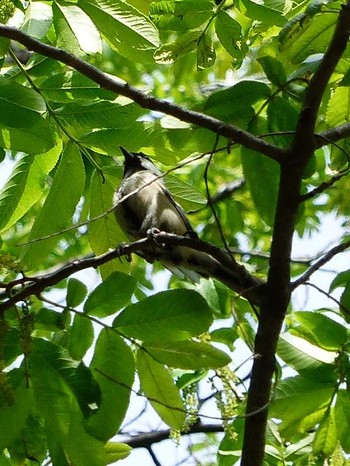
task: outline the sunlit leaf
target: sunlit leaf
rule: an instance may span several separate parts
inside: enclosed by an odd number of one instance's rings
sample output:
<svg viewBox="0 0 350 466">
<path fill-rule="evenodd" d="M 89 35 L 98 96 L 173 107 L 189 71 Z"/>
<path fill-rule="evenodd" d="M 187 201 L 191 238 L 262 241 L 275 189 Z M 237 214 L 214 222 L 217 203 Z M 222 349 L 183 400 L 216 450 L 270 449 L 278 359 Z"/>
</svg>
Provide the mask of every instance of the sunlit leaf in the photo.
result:
<svg viewBox="0 0 350 466">
<path fill-rule="evenodd" d="M 206 302 L 199 293 L 192 290 L 184 290 L 170 290 L 159 293 L 129 306 L 117 316 L 113 323 L 114 327 L 124 334 L 135 338 L 147 341 L 160 341 L 164 342 L 184 340 L 204 332 L 207 330 L 212 321 L 212 314 Z"/>
<path fill-rule="evenodd" d="M 154 53 L 154 58 L 157 63 L 166 64 L 170 64 L 174 63 L 177 59 L 183 56 L 196 49 L 198 45 L 198 43 L 201 33 L 200 31 L 190 31 L 190 32 L 183 34 L 174 41 L 163 45 Z"/>
<path fill-rule="evenodd" d="M 135 362 L 131 351 L 119 335 L 115 331 L 107 329 L 103 329 L 100 334 L 96 344 L 94 355 L 91 362 L 90 367 L 95 379 L 99 384 L 101 392 L 101 404 L 96 412 L 87 422 L 87 428 L 95 437 L 105 441 L 115 434 L 123 421 L 128 405 L 135 372 Z"/>
<path fill-rule="evenodd" d="M 24 18 L 24 22 L 21 28 L 22 30 L 31 36 L 41 39 L 48 31 L 51 25 L 52 21 L 52 9 L 50 5 L 40 1 L 35 2 L 31 2 L 26 10 L 26 13 Z"/>
<path fill-rule="evenodd" d="M 103 0 L 98 2 L 85 0 L 81 0 L 77 3 L 90 17 L 96 27 L 111 46 L 113 48 L 123 55 L 133 60 L 144 62 L 151 61 L 153 53 L 159 44 L 158 32 L 151 21 L 144 15 L 129 4 L 125 2 L 116 2 L 112 0 Z"/>
<path fill-rule="evenodd" d="M 130 301 L 132 295 L 136 285 L 136 281 L 132 276 L 116 271 L 111 274 L 99 285 L 92 292 L 88 297 L 84 306 L 84 312 L 99 317 L 105 317 L 111 314 L 115 313 Z"/>
<path fill-rule="evenodd" d="M 184 369 L 194 369 L 192 370 L 223 367 L 229 363 L 231 359 L 227 354 L 206 343 L 200 343 L 192 341 L 182 341 L 178 342 L 173 342 L 170 344 L 165 343 L 161 344 L 149 344 L 145 345 L 145 348 L 154 359 L 169 366 Z"/>
<path fill-rule="evenodd" d="M 178 389 L 168 371 L 163 365 L 157 362 L 144 351 L 139 350 L 137 356 L 137 368 L 140 379 L 141 388 L 155 410 L 164 422 L 174 429 L 182 429 L 186 415 L 185 408 Z"/>
<path fill-rule="evenodd" d="M 101 39 L 99 33 L 88 15 L 78 7 L 74 5 L 65 6 L 55 2 L 53 5 L 54 18 L 54 22 L 58 37 L 58 46 L 71 52 L 75 52 L 79 54 L 78 50 L 80 49 L 87 53 L 101 53 L 102 49 Z"/>
<path fill-rule="evenodd" d="M 57 232 L 69 225 L 72 219 L 76 206 L 80 199 L 84 187 L 85 179 L 85 172 L 80 153 L 75 146 L 68 146 L 63 153 L 55 174 L 50 191 L 40 212 L 35 221 L 30 233 L 29 240 L 35 240 Z M 51 238 L 32 243 L 26 247 L 23 256 L 23 260 L 30 267 L 34 267 L 41 263 L 45 257 L 51 253 L 58 240 L 57 236 Z M 70 183 L 72 173 L 74 173 L 74 183 Z"/>
</svg>

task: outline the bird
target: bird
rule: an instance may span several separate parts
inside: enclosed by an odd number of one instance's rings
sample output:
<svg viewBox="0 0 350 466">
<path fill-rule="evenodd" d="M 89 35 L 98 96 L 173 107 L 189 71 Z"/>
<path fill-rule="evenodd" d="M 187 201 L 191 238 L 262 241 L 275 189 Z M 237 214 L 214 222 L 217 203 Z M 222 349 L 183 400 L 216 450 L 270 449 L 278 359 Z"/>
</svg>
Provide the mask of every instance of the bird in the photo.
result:
<svg viewBox="0 0 350 466">
<path fill-rule="evenodd" d="M 121 151 L 124 157 L 124 171 L 121 183 L 115 192 L 113 200 L 115 218 L 129 240 L 133 241 L 152 236 L 154 233 L 161 232 L 170 233 L 181 236 L 198 237 L 182 207 L 175 200 L 167 188 L 162 173 L 149 157 L 143 153 L 132 152 L 120 146 Z M 260 286 L 260 281 L 249 275 L 243 267 L 232 261 L 233 269 L 227 266 L 227 261 L 223 264 L 206 252 L 195 250 L 187 246 L 169 245 L 160 244 L 156 239 L 136 253 L 150 263 L 158 261 L 174 274 L 181 278 L 186 277 L 195 282 L 199 282 L 200 278 L 216 278 L 236 291 L 241 291 L 246 288 Z M 227 252 L 227 259 L 232 258 Z M 243 268 L 246 273 L 241 273 Z"/>
</svg>

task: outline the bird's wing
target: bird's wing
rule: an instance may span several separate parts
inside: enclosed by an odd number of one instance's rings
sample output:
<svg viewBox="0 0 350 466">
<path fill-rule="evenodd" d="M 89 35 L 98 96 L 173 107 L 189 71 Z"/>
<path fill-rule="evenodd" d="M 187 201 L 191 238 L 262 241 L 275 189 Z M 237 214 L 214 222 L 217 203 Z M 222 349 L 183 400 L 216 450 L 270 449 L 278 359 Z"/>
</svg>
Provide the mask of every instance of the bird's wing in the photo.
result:
<svg viewBox="0 0 350 466">
<path fill-rule="evenodd" d="M 164 184 L 161 184 L 164 195 L 165 195 L 171 204 L 173 206 L 180 216 L 184 223 L 188 232 L 192 232 L 194 231 L 185 212 L 182 207 L 178 204 L 170 193 L 167 189 Z"/>
</svg>

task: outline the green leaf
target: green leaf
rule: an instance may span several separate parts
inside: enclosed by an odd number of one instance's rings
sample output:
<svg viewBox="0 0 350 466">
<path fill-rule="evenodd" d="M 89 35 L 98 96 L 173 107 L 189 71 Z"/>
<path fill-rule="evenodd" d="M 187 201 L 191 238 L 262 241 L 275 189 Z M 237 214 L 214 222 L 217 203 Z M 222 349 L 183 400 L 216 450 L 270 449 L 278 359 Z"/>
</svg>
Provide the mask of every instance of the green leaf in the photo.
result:
<svg viewBox="0 0 350 466">
<path fill-rule="evenodd" d="M 54 22 L 57 35 L 57 46 L 70 52 L 79 54 L 81 50 L 88 54 L 101 53 L 102 49 L 101 39 L 99 34 L 93 23 L 88 15 L 78 7 L 74 5 L 63 6 L 56 2 L 53 4 Z"/>
<path fill-rule="evenodd" d="M 102 215 L 112 208 L 113 203 L 112 199 L 117 185 L 120 180 L 116 180 L 108 175 L 104 181 L 99 173 L 94 171 L 91 182 L 89 198 L 90 200 L 90 219 L 102 216 L 96 220 L 92 221 L 89 225 L 88 233 L 90 246 L 96 255 L 102 254 L 111 248 L 115 248 L 126 239 L 125 235 L 121 230 L 117 222 L 113 213 L 106 215 Z M 127 264 L 122 264 L 119 260 L 115 260 L 106 264 L 101 267 L 102 276 L 105 277 L 117 270 L 122 268 L 125 272 L 129 268 Z"/>
<path fill-rule="evenodd" d="M 113 92 L 102 89 L 98 84 L 87 77 L 75 71 L 71 70 L 63 73 L 57 73 L 49 77 L 42 82 L 40 87 L 45 97 L 55 101 L 55 102 L 72 103 L 73 98 L 75 103 L 80 102 L 88 102 L 89 104 L 100 99 L 114 100 L 116 96 Z"/>
<path fill-rule="evenodd" d="M 197 69 L 202 70 L 212 66 L 215 64 L 216 54 L 210 36 L 207 34 L 202 34 L 198 42 L 197 49 Z"/>
<path fill-rule="evenodd" d="M 320 384 L 314 381 L 308 380 L 300 376 L 296 376 L 280 381 L 277 390 L 277 396 L 271 403 L 269 415 L 273 418 L 282 419 L 281 431 L 286 435 L 294 434 L 313 428 L 323 417 L 325 412 L 328 407 L 334 392 L 334 388 L 333 384 Z"/>
<path fill-rule="evenodd" d="M 136 280 L 130 275 L 115 271 L 106 278 L 101 284 L 96 287 L 88 297 L 83 308 L 85 313 L 99 317 L 105 317 L 115 313 L 118 311 L 130 301 L 136 286 Z"/>
<path fill-rule="evenodd" d="M 39 121 L 32 126 L 24 128 L 11 128 L 6 126 L 0 125 L 0 147 L 14 151 L 22 152 L 33 155 L 42 154 L 54 147 L 55 141 L 53 132 L 47 121 L 41 118 Z"/>
<path fill-rule="evenodd" d="M 270 82 L 278 87 L 282 87 L 287 81 L 287 76 L 284 67 L 281 62 L 274 57 L 270 56 L 264 56 L 257 59 L 257 60 L 262 67 L 266 75 Z"/>
<path fill-rule="evenodd" d="M 87 420 L 87 428 L 95 437 L 105 441 L 115 435 L 123 420 L 128 407 L 131 390 L 134 378 L 135 364 L 132 352 L 122 339 L 114 331 L 107 329 L 103 329 L 100 334 L 97 341 L 93 358 L 90 367 L 91 371 L 101 390 L 101 404 L 95 414 Z"/>
<path fill-rule="evenodd" d="M 314 345 L 303 339 L 287 333 L 283 333 L 280 338 L 278 345 L 278 355 L 289 365 L 305 377 L 318 382 L 331 382 L 336 380 L 336 376 L 334 363 L 337 356 L 336 352 L 327 351 Z"/>
<path fill-rule="evenodd" d="M 35 458 L 36 461 L 42 464 L 47 456 L 47 448 L 46 433 L 44 427 L 43 419 L 36 414 L 33 409 L 29 415 L 19 435 L 13 443 L 8 448 L 11 458 L 16 458 L 17 463 L 21 461 L 25 464 L 25 461 L 29 458 Z M 5 465 L 0 460 L 0 465 L 3 466 Z"/>
<path fill-rule="evenodd" d="M 338 438 L 336 427 L 335 416 L 334 411 L 334 407 L 330 407 L 321 421 L 319 426 L 316 432 L 315 437 L 313 443 L 313 452 L 317 455 L 321 455 L 327 457 L 331 455 L 335 449 L 337 444 Z"/>
<path fill-rule="evenodd" d="M 326 117 L 327 124 L 332 127 L 340 125 L 349 120 L 350 116 L 350 87 L 346 87 L 340 86 L 335 89 L 332 93 L 329 99 L 327 108 Z"/>
<path fill-rule="evenodd" d="M 52 7 L 53 9 L 53 23 L 55 28 L 57 39 L 57 47 L 61 48 L 77 56 L 83 56 L 82 50 L 79 43 L 64 14 L 62 10 L 63 6 L 60 5 L 56 2 L 54 2 Z M 92 22 L 92 27 L 96 30 Z M 80 9 L 77 7 L 73 6 L 73 8 Z M 85 36 L 89 38 L 89 35 Z M 91 21 L 89 17 L 87 18 Z"/>
<path fill-rule="evenodd" d="M 184 182 L 178 178 L 168 174 L 165 178 L 165 182 L 167 187 L 171 193 L 174 198 L 187 210 L 195 210 L 207 204 L 206 198 L 201 191 L 200 191 L 193 185 Z"/>
<path fill-rule="evenodd" d="M 348 339 L 346 327 L 323 314 L 315 312 L 304 312 L 300 311 L 293 314 L 293 316 L 301 325 L 301 329 L 298 328 L 297 331 L 300 335 L 321 348 L 332 351 L 340 351 Z"/>
<path fill-rule="evenodd" d="M 214 11 L 215 5 L 213 1 L 207 0 L 188 1 L 180 0 L 170 0 L 166 1 L 156 1 L 152 2 L 149 8 L 149 14 L 151 19 L 158 28 L 162 30 L 175 30 L 182 31 L 197 28 L 211 17 Z"/>
<path fill-rule="evenodd" d="M 332 36 L 334 28 L 337 18 L 337 14 L 328 14 L 323 13 L 310 16 L 311 15 L 293 18 L 292 22 L 287 24 L 285 30 L 281 32 L 280 37 L 281 48 L 284 56 L 294 64 L 298 64 L 304 61 L 310 55 L 324 52 Z"/>
<path fill-rule="evenodd" d="M 113 155 L 117 153 L 116 147 L 120 145 L 127 147 L 130 151 L 135 151 L 159 144 L 161 148 L 164 144 L 164 129 L 162 129 L 158 123 L 140 122 L 135 122 L 132 126 L 132 132 L 130 127 L 118 129 L 117 130 L 111 129 L 97 130 L 82 137 L 81 139 L 84 144 L 100 153 L 109 155 Z M 115 189 L 117 184 L 113 184 Z M 121 181 L 119 177 L 118 182 Z"/>
<path fill-rule="evenodd" d="M 144 346 L 145 349 L 153 358 L 159 362 L 175 368 L 195 370 L 200 369 L 206 369 L 222 367 L 230 363 L 231 359 L 227 354 L 222 351 L 217 349 L 210 345 L 205 343 L 199 343 L 191 341 L 179 341 L 177 342 L 158 344 L 148 344 Z"/>
<path fill-rule="evenodd" d="M 36 405 L 39 413 L 45 420 L 45 425 L 51 458 L 54 464 L 84 466 L 88 464 L 92 466 L 100 466 L 104 464 L 104 454 L 103 443 L 88 434 L 83 425 L 83 416 L 74 393 L 63 376 L 70 362 L 65 360 L 58 347 L 44 340 L 37 340 L 34 345 L 34 349 L 30 356 L 31 378 Z"/>
<path fill-rule="evenodd" d="M 29 35 L 34 37 L 40 39 L 47 33 L 51 25 L 52 21 L 52 10 L 51 6 L 46 3 L 40 1 L 36 1 L 28 4 L 28 6 L 25 11 L 24 21 L 21 27 L 21 30 Z"/>
<path fill-rule="evenodd" d="M 100 101 L 95 103 L 89 103 L 79 104 L 75 103 L 67 104 L 56 112 L 57 117 L 63 122 L 70 127 L 75 134 L 81 134 L 90 130 L 100 128 L 123 128 L 128 127 L 133 124 L 142 113 L 141 107 L 127 101 L 120 104 L 115 102 L 104 101 Z"/>
<path fill-rule="evenodd" d="M 350 284 L 348 284 L 344 289 L 343 293 L 341 294 L 340 301 L 341 304 L 340 311 L 344 318 L 347 323 L 349 323 L 350 321 Z"/>
<path fill-rule="evenodd" d="M 69 324 L 68 320 L 69 318 L 67 311 L 59 312 L 53 311 L 55 310 L 45 308 L 41 308 L 35 315 L 35 328 L 38 330 L 51 331 L 55 331 L 65 329 L 67 324 Z"/>
<path fill-rule="evenodd" d="M 1 451 L 8 447 L 17 437 L 25 423 L 32 405 L 32 391 L 27 385 L 25 375 L 22 370 L 15 369 L 6 375 L 7 380 L 2 376 L 2 382 L 0 401 L 0 445 Z"/>
<path fill-rule="evenodd" d="M 269 103 L 268 110 L 268 126 L 270 132 L 294 132 L 295 130 L 298 118 L 298 112 L 294 106 L 287 100 L 279 96 L 275 96 L 275 98 Z M 293 136 L 289 135 L 284 136 L 278 135 L 274 138 L 276 145 L 282 146 L 286 146 L 290 144 Z"/>
<path fill-rule="evenodd" d="M 85 175 L 84 166 L 82 162 L 81 156 L 76 146 L 68 145 L 62 155 L 53 179 L 51 188 L 47 197 L 35 221 L 29 236 L 29 241 L 35 240 L 60 231 L 70 225 L 75 209 L 83 192 L 85 180 Z M 31 244 L 26 247 L 22 260 L 26 263 L 28 267 L 35 267 L 41 264 L 46 257 L 50 254 L 58 241 L 58 237 L 53 237 L 45 240 L 41 240 Z M 72 173 L 74 176 L 74 183 L 71 182 Z"/>
<path fill-rule="evenodd" d="M 131 337 L 146 341 L 168 342 L 173 341 L 184 340 L 200 334 L 207 331 L 212 321 L 212 314 L 204 298 L 198 293 L 192 290 L 179 289 L 161 292 L 129 306 L 116 317 L 113 324 L 120 332 Z"/>
<path fill-rule="evenodd" d="M 52 149 L 46 153 L 34 156 L 30 155 L 24 155 L 20 158 L 15 167 L 10 178 L 3 188 L 0 194 L 0 231 L 4 231 L 16 223 L 34 204 L 42 196 L 47 176 L 57 162 L 61 149 L 61 144 L 57 140 L 57 145 Z"/>
<path fill-rule="evenodd" d="M 78 4 L 90 17 L 97 28 L 112 48 L 127 58 L 139 62 L 151 62 L 153 54 L 159 43 L 158 31 L 150 20 L 144 15 L 126 2 L 116 2 L 113 0 L 100 0 L 96 2 L 92 0 L 79 0 Z"/>
<path fill-rule="evenodd" d="M 331 283 L 329 289 L 330 293 L 336 289 L 340 287 L 345 287 L 341 295 L 340 301 L 341 305 L 340 310 L 346 322 L 350 322 L 350 314 L 349 310 L 350 306 L 350 270 L 348 270 L 338 273 Z"/>
<path fill-rule="evenodd" d="M 94 339 L 94 332 L 92 322 L 85 316 L 80 315 L 76 314 L 73 321 L 68 337 L 68 348 L 69 352 L 73 359 L 80 361 L 84 356 L 87 350 L 92 346 Z"/>
<path fill-rule="evenodd" d="M 221 9 L 216 17 L 215 26 L 215 31 L 221 43 L 228 53 L 232 56 L 234 65 L 236 67 L 240 66 L 244 58 L 248 51 L 248 47 L 242 35 L 242 27 L 231 15 L 229 11 Z"/>
<path fill-rule="evenodd" d="M 333 292 L 336 288 L 340 287 L 344 287 L 350 283 L 350 270 L 347 270 L 342 272 L 338 273 L 331 283 L 329 287 L 329 293 Z"/>
<path fill-rule="evenodd" d="M 143 350 L 139 350 L 137 354 L 137 368 L 140 379 L 141 389 L 149 400 L 151 404 L 162 420 L 172 428 L 178 430 L 183 428 L 186 416 L 185 408 L 180 395 L 179 390 L 173 380 L 168 371 L 163 365 L 158 363 Z"/>
<path fill-rule="evenodd" d="M 172 42 L 163 45 L 155 51 L 154 55 L 154 59 L 157 63 L 164 64 L 172 64 L 179 58 L 186 55 L 197 48 L 199 39 L 201 35 L 201 31 L 190 31 L 182 35 Z"/>
<path fill-rule="evenodd" d="M 259 102 L 268 99 L 270 95 L 270 89 L 266 84 L 258 81 L 242 81 L 227 89 L 218 91 L 210 95 L 207 100 L 204 107 L 205 112 L 213 116 L 221 118 L 227 121 L 241 121 L 249 122 L 252 117 L 252 106 Z"/>
<path fill-rule="evenodd" d="M 66 302 L 68 307 L 74 308 L 75 307 L 82 303 L 85 298 L 87 294 L 87 289 L 86 285 L 79 280 L 73 277 L 68 280 L 67 289 Z"/>
<path fill-rule="evenodd" d="M 350 453 L 350 440 L 349 436 L 350 426 L 350 392 L 343 390 L 338 390 L 337 397 L 335 405 L 335 419 L 338 437 L 337 437 L 343 449 L 346 453 Z"/>
<path fill-rule="evenodd" d="M 237 330 L 236 328 L 228 327 L 221 327 L 223 328 L 218 328 L 214 330 L 210 333 L 211 340 L 213 341 L 222 343 L 228 346 L 228 347 L 232 352 L 234 349 L 234 343 L 238 336 L 237 334 Z"/>
<path fill-rule="evenodd" d="M 242 146 L 241 152 L 242 156 L 242 163 L 244 175 L 255 205 L 260 217 L 267 225 L 272 226 L 274 222 L 279 184 L 280 172 L 280 168 L 277 162 L 256 152 Z"/>
<path fill-rule="evenodd" d="M 17 151 L 22 151 L 31 154 L 43 153 L 53 147 L 54 143 L 51 129 L 48 123 L 42 116 L 46 110 L 46 105 L 44 100 L 38 93 L 31 89 L 3 78 L 0 81 L 0 103 L 3 110 L 0 116 L 0 146 Z"/>
<path fill-rule="evenodd" d="M 46 103 L 38 93 L 31 89 L 6 79 L 2 78 L 0 80 L 0 103 L 2 110 L 0 117 L 0 125 L 16 128 L 29 128 L 40 122 L 42 119 L 42 115 L 46 110 Z"/>
<path fill-rule="evenodd" d="M 252 0 L 242 0 L 243 5 L 247 9 L 245 13 L 249 18 L 260 21 L 268 26 L 274 26 L 272 25 L 280 26 L 284 26 L 287 20 L 282 16 L 283 8 L 281 12 L 280 9 L 276 9 L 275 6 L 278 6 L 278 2 L 274 3 L 267 0 L 258 3 Z M 280 2 L 281 5 L 284 5 L 284 2 Z"/>
<path fill-rule="evenodd" d="M 106 464 L 110 464 L 126 458 L 128 457 L 132 449 L 129 445 L 123 443 L 115 442 L 107 442 L 105 445 L 106 460 Z"/>
</svg>

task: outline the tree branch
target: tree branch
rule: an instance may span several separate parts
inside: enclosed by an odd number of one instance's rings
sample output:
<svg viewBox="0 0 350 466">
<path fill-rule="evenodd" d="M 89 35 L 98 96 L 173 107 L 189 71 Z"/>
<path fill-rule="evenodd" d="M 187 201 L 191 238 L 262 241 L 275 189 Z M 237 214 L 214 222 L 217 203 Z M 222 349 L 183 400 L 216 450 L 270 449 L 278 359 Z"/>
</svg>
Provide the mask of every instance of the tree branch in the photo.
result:
<svg viewBox="0 0 350 466">
<path fill-rule="evenodd" d="M 130 98 L 142 107 L 167 114 L 186 122 L 205 128 L 215 133 L 255 151 L 259 152 L 275 160 L 280 160 L 283 154 L 283 150 L 239 128 L 204 114 L 186 109 L 164 100 L 157 99 L 144 93 L 128 84 L 123 84 L 107 75 L 102 72 L 92 65 L 65 51 L 44 43 L 15 28 L 0 24 L 0 36 L 13 40 L 22 44 L 28 49 L 61 62 L 73 68 L 89 78 L 98 84 L 103 88 Z"/>
<path fill-rule="evenodd" d="M 148 448 L 155 443 L 157 443 L 170 438 L 171 430 L 167 429 L 168 430 L 159 431 L 148 433 L 140 434 L 125 440 L 121 440 L 125 443 L 134 448 Z M 181 435 L 191 435 L 195 433 L 213 433 L 217 432 L 219 433 L 224 431 L 222 424 L 204 424 L 200 421 L 190 427 L 188 431 L 185 432 Z"/>
<path fill-rule="evenodd" d="M 345 124 L 341 125 L 322 132 L 315 135 L 316 139 L 316 144 L 315 149 L 320 148 L 329 143 L 336 142 L 343 139 L 350 137 L 350 122 Z"/>
<path fill-rule="evenodd" d="M 295 137 L 288 155 L 281 164 L 281 174 L 275 218 L 268 278 L 260 309 L 260 318 L 255 343 L 255 353 L 258 357 L 254 358 L 251 380 L 248 395 L 246 413 L 258 413 L 246 419 L 242 453 L 241 466 L 259 466 L 263 464 L 268 410 L 262 408 L 268 404 L 275 370 L 275 355 L 279 336 L 283 323 L 291 292 L 290 279 L 290 266 L 292 242 L 300 201 L 300 191 L 303 172 L 316 147 L 314 132 L 319 107 L 328 82 L 340 58 L 346 47 L 350 31 L 350 0 L 347 4 L 342 6 L 331 42 L 317 70 L 311 79 L 310 84 L 306 92 L 303 106 L 298 120 Z"/>
<path fill-rule="evenodd" d="M 214 204 L 231 197 L 233 193 L 237 191 L 242 188 L 245 184 L 245 180 L 244 179 L 240 179 L 226 184 L 217 191 L 211 198 L 211 203 Z"/>
<path fill-rule="evenodd" d="M 338 181 L 346 175 L 348 174 L 348 170 L 337 174 L 328 180 L 322 183 L 318 186 L 300 197 L 300 200 L 303 202 L 309 199 L 311 199 L 322 193 L 331 187 Z"/>
<path fill-rule="evenodd" d="M 340 244 L 336 246 L 331 249 L 318 260 L 300 277 L 291 284 L 291 291 L 308 281 L 312 274 L 319 270 L 320 268 L 328 262 L 336 255 L 343 252 L 350 247 L 350 240 Z"/>
<path fill-rule="evenodd" d="M 96 268 L 114 259 L 130 255 L 154 244 L 154 239 L 150 238 L 145 238 L 129 244 L 120 246 L 99 256 L 93 257 L 88 257 L 71 262 L 54 271 L 39 276 L 31 277 L 23 277 L 2 285 L 5 290 L 0 296 L 3 301 L 0 305 L 0 315 L 17 303 L 26 299 L 31 296 L 36 296 L 43 292 L 48 287 L 53 286 L 77 272 L 89 268 Z M 207 253 L 232 272 L 230 281 L 224 283 L 238 293 L 244 294 L 255 302 L 260 301 L 262 292 L 261 289 L 263 282 L 249 273 L 244 266 L 239 264 L 225 251 L 211 244 L 200 240 L 172 234 L 161 232 L 156 235 L 156 240 L 166 245 L 182 246 Z"/>
</svg>

